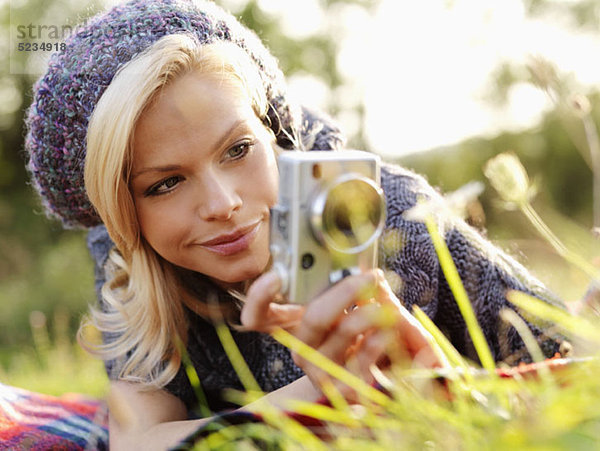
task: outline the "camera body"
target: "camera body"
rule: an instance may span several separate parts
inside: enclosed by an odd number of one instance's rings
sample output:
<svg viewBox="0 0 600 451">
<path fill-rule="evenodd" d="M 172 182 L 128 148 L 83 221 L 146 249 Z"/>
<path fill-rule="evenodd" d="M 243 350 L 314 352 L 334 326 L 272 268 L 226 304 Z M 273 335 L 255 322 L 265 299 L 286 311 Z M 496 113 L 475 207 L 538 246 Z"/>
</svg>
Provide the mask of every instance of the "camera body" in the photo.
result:
<svg viewBox="0 0 600 451">
<path fill-rule="evenodd" d="M 339 151 L 283 151 L 278 158 L 280 180 L 279 184 L 278 203 L 271 209 L 270 224 L 270 245 L 273 267 L 278 273 L 282 281 L 281 293 L 283 302 L 307 303 L 331 285 L 348 275 L 362 272 L 376 266 L 378 240 L 385 223 L 385 198 L 380 187 L 380 168 L 379 157 L 367 152 L 352 150 Z"/>
</svg>

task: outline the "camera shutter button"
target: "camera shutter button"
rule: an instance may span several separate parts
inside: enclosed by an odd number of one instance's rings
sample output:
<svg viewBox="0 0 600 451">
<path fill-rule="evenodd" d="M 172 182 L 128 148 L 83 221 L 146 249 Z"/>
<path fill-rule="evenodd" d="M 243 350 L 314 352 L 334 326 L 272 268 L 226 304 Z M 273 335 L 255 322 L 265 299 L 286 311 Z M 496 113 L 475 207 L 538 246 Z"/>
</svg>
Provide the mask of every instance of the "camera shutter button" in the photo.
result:
<svg viewBox="0 0 600 451">
<path fill-rule="evenodd" d="M 357 275 L 361 273 L 360 269 L 357 267 L 352 267 L 348 268 L 344 268 L 336 270 L 330 273 L 329 278 L 330 284 L 334 284 L 351 275 Z"/>
</svg>

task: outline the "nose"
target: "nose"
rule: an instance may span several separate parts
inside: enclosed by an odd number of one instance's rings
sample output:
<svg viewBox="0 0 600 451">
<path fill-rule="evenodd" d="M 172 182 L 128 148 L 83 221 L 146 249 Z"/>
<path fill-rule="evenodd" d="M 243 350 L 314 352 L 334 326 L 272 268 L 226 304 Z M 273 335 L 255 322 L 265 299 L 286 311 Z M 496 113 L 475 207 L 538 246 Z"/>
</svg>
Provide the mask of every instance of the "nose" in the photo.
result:
<svg viewBox="0 0 600 451">
<path fill-rule="evenodd" d="M 235 212 L 239 210 L 242 204 L 242 200 L 237 191 L 235 182 L 227 178 L 216 176 L 219 174 L 213 174 L 212 176 L 204 177 L 202 183 L 203 189 L 200 190 L 198 202 L 198 213 L 203 220 L 210 221 L 218 221 L 229 220 Z"/>
</svg>

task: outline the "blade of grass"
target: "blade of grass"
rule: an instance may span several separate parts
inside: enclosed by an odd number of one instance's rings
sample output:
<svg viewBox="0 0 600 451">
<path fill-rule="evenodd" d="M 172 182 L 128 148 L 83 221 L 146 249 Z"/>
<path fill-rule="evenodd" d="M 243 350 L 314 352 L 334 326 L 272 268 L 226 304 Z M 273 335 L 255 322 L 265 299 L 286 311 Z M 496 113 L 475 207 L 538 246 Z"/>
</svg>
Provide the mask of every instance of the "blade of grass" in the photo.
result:
<svg viewBox="0 0 600 451">
<path fill-rule="evenodd" d="M 304 415 L 318 420 L 337 423 L 352 428 L 360 427 L 362 423 L 353 417 L 351 411 L 342 411 L 336 408 L 310 402 L 294 400 L 290 404 L 290 410 L 297 414 Z"/>
<path fill-rule="evenodd" d="M 203 390 L 196 370 L 192 363 L 188 353 L 181 339 L 177 337 L 176 345 L 180 352 L 181 353 L 182 363 L 190 383 L 193 389 L 199 405 L 199 414 L 204 418 L 212 416 L 213 413 L 211 411 L 207 400 Z"/>
<path fill-rule="evenodd" d="M 334 408 L 340 411 L 344 411 L 346 412 L 350 410 L 349 406 L 345 399 L 339 391 L 331 381 L 325 380 L 322 385 L 321 389 L 324 394 L 331 403 Z"/>
<path fill-rule="evenodd" d="M 255 393 L 258 396 L 262 396 L 263 392 L 254 377 L 235 342 L 228 327 L 223 323 L 218 323 L 215 327 L 218 336 L 229 359 L 234 369 L 246 391 Z"/>
<path fill-rule="evenodd" d="M 431 334 L 449 362 L 452 369 L 457 366 L 463 369 L 464 378 L 468 381 L 472 381 L 473 377 L 470 368 L 467 364 L 464 359 L 448 339 L 425 313 L 416 304 L 413 308 L 413 314 L 425 329 Z"/>
<path fill-rule="evenodd" d="M 510 309 L 505 308 L 500 311 L 500 316 L 502 319 L 510 324 L 517 330 L 534 362 L 541 362 L 545 360 L 545 357 L 540 348 L 533 334 L 522 318 L 517 313 Z M 548 382 L 552 382 L 553 378 L 548 367 L 541 365 L 539 369 L 540 378 Z"/>
<path fill-rule="evenodd" d="M 196 443 L 192 449 L 196 451 L 223 449 L 237 449 L 241 450 L 250 449 L 286 449 L 292 445 L 291 440 L 280 431 L 274 430 L 263 424 L 257 424 L 247 423 L 249 424 L 227 426 L 213 432 L 200 441 Z M 255 438 L 259 443 L 252 443 L 248 441 Z"/>
<path fill-rule="evenodd" d="M 380 405 L 385 406 L 390 403 L 390 398 L 383 393 L 366 383 L 361 379 L 335 363 L 320 353 L 286 331 L 280 328 L 272 331 L 272 336 L 282 344 L 300 355 L 300 356 L 350 387 L 370 401 Z"/>
<path fill-rule="evenodd" d="M 261 398 L 264 394 L 260 388 L 237 346 L 227 326 L 222 322 L 215 325 L 217 334 L 234 369 L 246 391 L 247 399 L 250 402 L 257 400 L 253 410 L 261 414 L 265 422 L 274 426 L 292 438 L 296 439 L 300 443 L 305 443 L 311 449 L 326 449 L 319 439 L 309 430 L 298 422 L 287 416 L 282 414 L 280 410 L 274 407 Z"/>
<path fill-rule="evenodd" d="M 469 300 L 449 250 L 437 228 L 435 221 L 430 215 L 425 218 L 425 223 L 433 242 L 441 267 L 467 326 L 468 331 L 472 339 L 474 346 L 482 365 L 490 374 L 494 374 L 495 370 L 495 363 L 484 335 L 478 323 L 471 304 Z"/>
<path fill-rule="evenodd" d="M 594 280 L 599 280 L 599 273 L 598 269 L 588 262 L 578 254 L 568 249 L 544 222 L 529 202 L 525 204 L 520 206 L 522 212 L 542 236 L 550 243 L 557 253 L 570 263 L 577 267 Z"/>
<path fill-rule="evenodd" d="M 327 450 L 325 444 L 306 427 L 266 402 L 261 402 L 261 404 L 257 411 L 261 414 L 264 421 L 273 426 L 298 443 L 307 449 L 316 450 Z"/>
<path fill-rule="evenodd" d="M 507 299 L 514 305 L 535 316 L 556 324 L 575 336 L 595 342 L 600 343 L 600 329 L 598 325 L 582 317 L 575 316 L 564 310 L 540 300 L 523 292 L 512 290 L 507 293 Z"/>
</svg>

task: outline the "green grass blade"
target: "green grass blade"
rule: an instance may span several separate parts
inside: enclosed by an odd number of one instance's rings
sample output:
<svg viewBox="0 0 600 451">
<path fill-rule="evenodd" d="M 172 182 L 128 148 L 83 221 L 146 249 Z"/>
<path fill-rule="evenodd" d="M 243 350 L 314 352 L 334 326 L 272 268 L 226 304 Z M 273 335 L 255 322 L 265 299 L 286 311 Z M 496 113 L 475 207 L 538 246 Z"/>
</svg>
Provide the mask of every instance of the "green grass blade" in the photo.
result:
<svg viewBox="0 0 600 451">
<path fill-rule="evenodd" d="M 600 328 L 598 324 L 580 316 L 576 316 L 562 309 L 547 303 L 534 297 L 522 292 L 512 290 L 507 293 L 507 299 L 514 305 L 535 316 L 556 324 L 575 336 L 591 341 L 600 343 Z"/>
<path fill-rule="evenodd" d="M 525 322 L 517 313 L 510 309 L 505 308 L 500 311 L 500 317 L 515 328 L 519 334 L 534 362 L 540 362 L 546 359 L 540 348 L 533 334 Z"/>
<path fill-rule="evenodd" d="M 310 402 L 294 400 L 290 404 L 290 410 L 295 413 L 323 421 L 337 423 L 349 427 L 360 427 L 362 423 L 352 416 L 351 411 L 342 411 L 336 408 Z"/>
<path fill-rule="evenodd" d="M 297 353 L 303 358 L 310 362 L 340 381 L 351 387 L 357 392 L 371 402 L 385 406 L 390 403 L 390 398 L 383 393 L 368 384 L 339 365 L 333 362 L 314 349 L 281 328 L 272 331 L 272 336 L 282 344 Z"/>
<path fill-rule="evenodd" d="M 260 406 L 256 411 L 260 413 L 265 422 L 275 427 L 297 443 L 303 444 L 307 449 L 316 450 L 327 450 L 326 445 L 306 427 L 288 416 L 266 402 L 260 402 Z"/>
<path fill-rule="evenodd" d="M 241 382 L 247 392 L 253 392 L 262 395 L 262 391 L 249 368 L 237 346 L 227 326 L 223 323 L 220 323 L 215 326 L 217 334 L 229 359 Z"/>
<path fill-rule="evenodd" d="M 577 267 L 594 280 L 599 280 L 600 276 L 598 269 L 588 262 L 578 254 L 568 249 L 544 222 L 529 202 L 520 207 L 521 210 L 526 217 L 536 229 L 557 252 L 561 256 L 570 263 Z"/>
<path fill-rule="evenodd" d="M 439 232 L 434 220 L 431 216 L 425 217 L 425 223 L 433 242 L 443 272 L 446 278 L 457 303 L 460 311 L 464 319 L 475 348 L 483 367 L 492 374 L 495 372 L 495 363 L 484 335 L 478 323 L 472 307 L 448 248 Z"/>
<path fill-rule="evenodd" d="M 457 366 L 463 369 L 464 378 L 468 381 L 472 381 L 472 376 L 471 371 L 469 366 L 464 359 L 448 339 L 425 313 L 416 304 L 413 308 L 413 314 L 425 329 L 431 334 L 453 368 Z"/>
<path fill-rule="evenodd" d="M 525 322 L 517 313 L 510 309 L 504 308 L 500 313 L 500 317 L 505 321 L 512 325 L 518 332 L 534 362 L 541 362 L 546 359 L 538 344 L 533 334 Z M 539 369 L 539 373 L 542 378 L 548 382 L 552 382 L 552 376 L 549 369 L 543 365 Z"/>
<path fill-rule="evenodd" d="M 334 408 L 340 411 L 349 411 L 350 408 L 344 397 L 331 381 L 325 380 L 322 385 L 321 389 L 324 394 L 330 402 Z"/>
<path fill-rule="evenodd" d="M 212 413 L 210 409 L 205 395 L 200 382 L 199 377 L 194 366 L 193 365 L 185 346 L 178 336 L 176 344 L 181 354 L 182 364 L 198 401 L 199 409 L 199 414 L 204 418 L 212 416 Z"/>
</svg>

